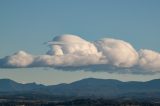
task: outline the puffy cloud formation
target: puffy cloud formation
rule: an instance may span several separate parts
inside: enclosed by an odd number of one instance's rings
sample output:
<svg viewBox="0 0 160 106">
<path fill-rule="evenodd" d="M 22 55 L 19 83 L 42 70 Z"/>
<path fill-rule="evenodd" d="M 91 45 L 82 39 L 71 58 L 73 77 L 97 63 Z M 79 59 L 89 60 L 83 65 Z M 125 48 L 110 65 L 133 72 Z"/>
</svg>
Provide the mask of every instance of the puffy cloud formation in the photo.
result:
<svg viewBox="0 0 160 106">
<path fill-rule="evenodd" d="M 160 73 L 160 53 L 152 51 L 153 50 L 140 50 L 139 53 L 139 66 L 144 69 L 148 71 L 157 71 L 158 72 L 159 71 Z"/>
<path fill-rule="evenodd" d="M 65 35 L 63 36 L 58 36 L 53 39 L 54 40 L 49 42 L 49 43 L 51 47 L 51 50 L 49 51 L 48 52 L 49 55 L 57 55 L 72 54 L 87 55 L 94 54 L 98 54 L 97 49 L 94 44 L 87 41 L 77 36 L 73 35 Z"/>
<path fill-rule="evenodd" d="M 99 71 L 118 72 L 122 73 L 125 72 L 129 72 L 134 73 L 134 71 L 138 72 L 138 70 L 146 72 L 160 72 L 160 54 L 156 52 L 149 50 L 140 50 L 138 53 L 132 46 L 132 45 L 127 42 L 120 40 L 108 38 L 101 39 L 94 42 L 90 42 L 79 37 L 80 36 L 66 34 L 68 35 L 56 36 L 53 40 L 46 43 L 50 46 L 50 50 L 44 55 L 35 56 L 27 53 L 23 51 L 18 52 L 10 56 L 8 56 L 2 59 L 0 59 L 0 67 L 3 68 L 9 68 L 13 67 L 17 68 L 22 67 L 50 67 L 57 68 L 65 70 L 75 70 L 80 69 L 92 71 Z"/>
<path fill-rule="evenodd" d="M 104 56 L 106 61 L 110 64 L 118 67 L 131 67 L 136 64 L 138 59 L 138 55 L 134 48 L 128 43 L 121 40 L 111 39 L 105 38 L 100 40 L 99 40 L 95 42 L 95 44 L 99 52 L 102 52 L 103 56 Z"/>
<path fill-rule="evenodd" d="M 32 63 L 34 60 L 33 56 L 23 51 L 20 51 L 10 56 L 8 56 L 1 60 L 2 61 L 3 59 L 3 66 L 10 67 L 26 67 L 31 64 L 32 64 Z M 2 63 L 1 61 L 0 63 Z"/>
<path fill-rule="evenodd" d="M 42 67 L 46 66 L 53 67 L 63 67 L 70 66 L 72 67 L 81 66 L 95 64 L 97 64 L 99 60 L 99 57 L 95 55 L 87 55 L 89 56 L 83 55 L 67 54 L 65 55 L 57 56 L 47 55 L 35 56 L 34 61 L 35 62 L 31 65 L 34 67 Z"/>
</svg>

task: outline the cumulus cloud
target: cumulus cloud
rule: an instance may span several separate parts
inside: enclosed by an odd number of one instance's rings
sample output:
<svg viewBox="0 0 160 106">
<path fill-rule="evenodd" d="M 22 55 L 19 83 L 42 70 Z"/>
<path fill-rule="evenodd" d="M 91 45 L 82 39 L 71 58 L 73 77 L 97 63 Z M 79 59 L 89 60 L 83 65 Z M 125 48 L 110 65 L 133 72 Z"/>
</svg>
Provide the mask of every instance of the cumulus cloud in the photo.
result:
<svg viewBox="0 0 160 106">
<path fill-rule="evenodd" d="M 8 56 L 0 60 L 1 62 L 0 61 L 1 65 L 1 66 L 6 67 L 26 67 L 30 65 L 30 63 L 31 65 L 34 60 L 33 56 L 23 51 L 20 51 L 10 56 Z"/>
<path fill-rule="evenodd" d="M 150 50 L 143 49 L 139 51 L 139 65 L 141 68 L 147 70 L 145 71 L 149 71 L 160 72 L 160 53 Z"/>
<path fill-rule="evenodd" d="M 113 72 L 124 73 L 128 72 L 133 73 L 137 73 L 142 71 L 155 73 L 156 72 L 160 72 L 160 53 L 149 50 L 143 49 L 137 52 L 132 46 L 132 45 L 127 42 L 121 40 L 108 38 L 104 38 L 93 42 L 90 42 L 79 37 L 79 36 L 67 34 L 67 35 L 58 36 L 56 37 L 52 40 L 47 43 L 49 45 L 50 49 L 46 54 L 42 55 L 32 55 L 23 51 L 20 51 L 10 56 L 7 56 L 1 59 L 0 60 L 0 67 L 3 68 L 8 68 L 35 67 L 51 67 L 60 69 L 65 70 L 75 70 L 79 69 L 91 71 L 102 71 Z"/>
<path fill-rule="evenodd" d="M 56 55 L 71 54 L 89 55 L 90 54 L 98 54 L 97 51 L 97 49 L 94 44 L 87 41 L 77 36 L 73 35 L 65 35 L 63 36 L 59 36 L 55 37 L 52 41 L 49 42 L 51 49 L 47 54 L 52 55 Z"/>
<path fill-rule="evenodd" d="M 136 64 L 138 59 L 138 55 L 134 48 L 128 43 L 121 40 L 112 39 L 106 38 L 99 40 L 95 42 L 95 44 L 99 52 L 103 52 L 102 53 L 105 58 L 105 60 L 107 60 L 109 64 L 119 67 L 131 67 Z"/>
</svg>

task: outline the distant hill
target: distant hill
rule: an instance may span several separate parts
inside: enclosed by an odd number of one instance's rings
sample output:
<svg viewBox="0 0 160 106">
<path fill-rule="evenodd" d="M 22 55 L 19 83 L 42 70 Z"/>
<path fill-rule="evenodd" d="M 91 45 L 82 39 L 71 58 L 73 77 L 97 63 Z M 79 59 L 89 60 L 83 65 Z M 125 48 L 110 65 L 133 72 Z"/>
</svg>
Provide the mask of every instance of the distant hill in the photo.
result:
<svg viewBox="0 0 160 106">
<path fill-rule="evenodd" d="M 35 83 L 30 83 L 24 84 L 18 83 L 12 80 L 8 79 L 0 79 L 0 92 L 11 92 L 22 91 L 22 92 L 26 91 L 30 91 L 42 88 L 45 86 L 40 84 L 41 85 L 39 85 Z"/>
<path fill-rule="evenodd" d="M 88 79 L 84 79 L 68 84 L 50 85 L 51 86 L 40 85 L 35 83 L 31 83 L 25 84 L 18 83 L 9 79 L 0 79 L 0 95 L 5 94 L 5 93 L 9 95 L 10 94 L 17 94 L 19 93 L 24 94 L 22 93 L 29 94 L 35 94 L 37 93 L 39 95 L 44 94 L 51 95 L 79 97 L 88 97 L 95 98 L 93 97 L 116 98 L 125 97 L 142 98 L 146 97 L 151 98 L 160 98 L 160 79 L 157 79 L 145 82 L 129 81 L 131 82 L 124 82 L 117 80 L 108 79 L 104 79 L 86 78 Z"/>
</svg>

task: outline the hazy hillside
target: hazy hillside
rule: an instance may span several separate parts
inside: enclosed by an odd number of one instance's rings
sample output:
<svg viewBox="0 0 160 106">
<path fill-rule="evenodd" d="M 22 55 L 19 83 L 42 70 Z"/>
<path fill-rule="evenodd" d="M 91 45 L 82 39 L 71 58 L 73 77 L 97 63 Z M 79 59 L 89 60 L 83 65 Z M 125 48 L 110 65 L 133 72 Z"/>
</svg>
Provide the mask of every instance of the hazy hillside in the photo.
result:
<svg viewBox="0 0 160 106">
<path fill-rule="evenodd" d="M 116 80 L 106 79 L 102 79 L 89 78 L 81 80 L 68 84 L 51 85 L 49 86 L 39 85 L 35 83 L 22 84 L 8 79 L 1 79 L 0 82 L 0 89 L 1 95 L 6 93 L 7 94 L 17 94 L 19 93 L 24 94 L 22 93 L 29 94 L 35 94 L 37 93 L 38 95 L 45 94 L 50 95 L 65 96 L 84 97 L 102 97 L 107 98 L 126 97 L 133 97 L 137 98 L 150 97 L 160 98 L 160 79 L 157 79 L 145 82 L 137 82 L 133 81 L 129 82 L 124 82 Z"/>
</svg>

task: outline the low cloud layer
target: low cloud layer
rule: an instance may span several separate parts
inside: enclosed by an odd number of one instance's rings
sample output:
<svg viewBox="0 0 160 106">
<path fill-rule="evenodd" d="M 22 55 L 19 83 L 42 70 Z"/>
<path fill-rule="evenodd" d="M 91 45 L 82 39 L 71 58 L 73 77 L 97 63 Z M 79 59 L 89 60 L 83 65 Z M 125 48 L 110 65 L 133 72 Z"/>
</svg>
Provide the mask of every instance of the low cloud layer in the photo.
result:
<svg viewBox="0 0 160 106">
<path fill-rule="evenodd" d="M 160 72 L 160 53 L 152 51 L 153 50 L 142 49 L 138 51 L 135 50 L 132 46 L 132 45 L 127 42 L 120 40 L 108 38 L 104 38 L 93 42 L 90 42 L 79 37 L 80 36 L 72 35 L 61 35 L 63 36 L 58 36 L 53 39 L 53 40 L 46 43 L 50 46 L 50 50 L 44 55 L 35 56 L 25 52 L 26 51 L 20 51 L 10 56 L 7 56 L 1 59 L 0 60 L 0 68 L 7 68 L 40 67 L 51 67 L 64 70 L 68 70 L 72 71 L 76 70 L 97 71 L 105 71 L 113 73 L 113 72 L 124 73 L 128 72 L 131 73 L 155 73 Z"/>
</svg>

